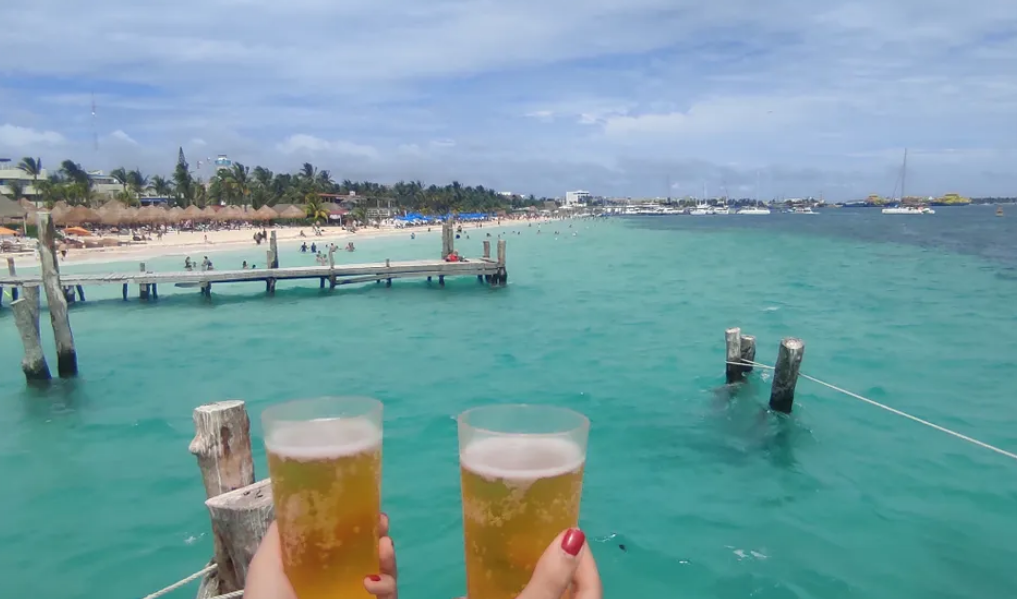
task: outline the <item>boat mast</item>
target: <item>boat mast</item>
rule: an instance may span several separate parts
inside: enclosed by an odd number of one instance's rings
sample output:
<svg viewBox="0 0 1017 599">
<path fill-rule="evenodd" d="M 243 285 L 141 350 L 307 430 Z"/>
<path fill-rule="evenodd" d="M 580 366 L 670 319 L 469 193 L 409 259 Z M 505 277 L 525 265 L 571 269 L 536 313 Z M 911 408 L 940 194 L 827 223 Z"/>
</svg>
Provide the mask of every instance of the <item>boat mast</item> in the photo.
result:
<svg viewBox="0 0 1017 599">
<path fill-rule="evenodd" d="M 901 179 L 901 203 L 904 204 L 906 196 L 905 191 L 906 176 L 907 160 L 907 148 L 905 148 L 904 155 L 902 170 Z"/>
</svg>

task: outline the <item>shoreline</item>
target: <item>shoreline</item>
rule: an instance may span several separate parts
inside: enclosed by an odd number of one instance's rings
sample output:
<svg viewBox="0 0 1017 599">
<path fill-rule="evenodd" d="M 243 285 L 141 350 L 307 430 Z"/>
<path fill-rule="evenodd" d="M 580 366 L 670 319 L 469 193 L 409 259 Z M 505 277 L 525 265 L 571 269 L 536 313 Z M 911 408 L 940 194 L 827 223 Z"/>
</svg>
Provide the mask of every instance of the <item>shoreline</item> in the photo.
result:
<svg viewBox="0 0 1017 599">
<path fill-rule="evenodd" d="M 139 244 L 101 248 L 69 249 L 66 257 L 60 260 L 60 265 L 95 265 L 137 260 L 145 260 L 184 256 L 196 254 L 207 255 L 253 248 L 269 248 L 268 241 L 256 246 L 251 237 L 261 228 L 249 228 L 204 232 L 200 231 L 174 232 L 165 234 L 162 240 L 153 240 Z M 440 225 L 432 225 L 429 233 L 426 227 L 414 227 L 398 228 L 390 226 L 379 228 L 364 228 L 352 233 L 340 227 L 322 227 L 322 236 L 308 235 L 311 229 L 295 227 L 266 228 L 277 233 L 277 242 L 281 245 L 288 242 L 327 243 L 388 238 L 413 233 L 421 234 L 440 234 Z M 469 223 L 463 223 L 464 229 L 503 229 L 515 226 L 532 224 L 541 225 L 560 219 L 542 218 L 526 220 L 487 221 L 482 223 L 483 227 Z M 38 252 L 8 255 L 14 258 L 18 267 L 39 268 Z M 301 231 L 305 232 L 305 237 L 300 236 Z"/>
</svg>

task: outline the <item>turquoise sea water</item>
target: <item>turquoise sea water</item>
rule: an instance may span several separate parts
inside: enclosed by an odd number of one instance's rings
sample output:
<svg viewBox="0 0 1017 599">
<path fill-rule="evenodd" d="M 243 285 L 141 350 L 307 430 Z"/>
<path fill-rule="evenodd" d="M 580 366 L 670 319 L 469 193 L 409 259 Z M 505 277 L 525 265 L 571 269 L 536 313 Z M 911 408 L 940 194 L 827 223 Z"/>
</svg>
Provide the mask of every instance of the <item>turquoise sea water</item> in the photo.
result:
<svg viewBox="0 0 1017 599">
<path fill-rule="evenodd" d="M 203 567 L 212 549 L 195 458 L 187 452 L 193 406 L 226 398 L 245 398 L 253 418 L 259 478 L 266 473 L 258 417 L 263 407 L 280 400 L 326 394 L 373 394 L 386 404 L 384 501 L 398 546 L 404 599 L 455 597 L 464 589 L 454 414 L 486 402 L 546 402 L 572 407 L 590 415 L 592 428 L 582 514 L 610 597 L 789 598 L 1005 597 L 1015 588 L 1017 463 L 802 380 L 791 418 L 764 414 L 769 382 L 758 375 L 732 400 L 715 390 L 723 384 L 723 330 L 736 325 L 758 337 L 760 361 L 772 363 L 781 336 L 800 336 L 807 342 L 803 371 L 1011 450 L 1017 448 L 1015 268 L 1013 222 L 973 208 L 965 213 L 942 210 L 933 220 L 888 222 L 870 211 L 802 217 L 614 220 L 551 225 L 508 236 L 510 287 L 493 291 L 467 279 L 454 280 L 443 290 L 416 280 L 326 293 L 308 283 L 284 285 L 269 299 L 260 285 L 219 287 L 208 305 L 192 290 L 161 289 L 158 304 L 121 303 L 119 287 L 89 288 L 89 302 L 71 308 L 82 376 L 43 393 L 26 389 L 19 366 L 21 350 L 8 309 L 0 310 L 0 515 L 0 596 L 42 599 L 136 598 Z M 358 242 L 357 261 L 436 255 L 437 235 Z M 244 259 L 262 262 L 263 248 L 213 256 L 219 269 Z M 285 245 L 282 263 L 314 262 Z M 174 258 L 148 262 L 161 271 L 181 262 Z M 481 235 L 459 245 L 479 255 Z M 193 584 L 170 597 L 192 597 Z"/>
</svg>

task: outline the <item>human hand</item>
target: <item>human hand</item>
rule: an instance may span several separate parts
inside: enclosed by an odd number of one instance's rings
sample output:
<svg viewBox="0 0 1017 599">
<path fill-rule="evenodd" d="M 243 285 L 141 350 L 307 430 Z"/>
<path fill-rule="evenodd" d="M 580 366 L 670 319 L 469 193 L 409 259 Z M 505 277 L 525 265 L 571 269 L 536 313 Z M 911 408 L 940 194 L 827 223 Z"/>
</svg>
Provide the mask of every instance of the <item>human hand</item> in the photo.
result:
<svg viewBox="0 0 1017 599">
<path fill-rule="evenodd" d="M 601 582 L 591 549 L 586 543 L 585 535 L 580 529 L 568 529 L 557 536 L 542 555 L 529 582 L 517 599 L 561 599 L 572 587 L 572 599 L 603 599 L 603 594 Z"/>
<path fill-rule="evenodd" d="M 248 569 L 244 599 L 298 599 L 285 574 L 282 560 L 280 540 L 277 525 L 273 522 L 266 533 Z M 364 579 L 364 588 L 378 599 L 398 599 L 397 580 L 398 576 L 393 542 L 389 536 L 389 519 L 384 513 L 379 516 L 379 550 L 380 572 L 376 575 L 371 575 Z"/>
</svg>

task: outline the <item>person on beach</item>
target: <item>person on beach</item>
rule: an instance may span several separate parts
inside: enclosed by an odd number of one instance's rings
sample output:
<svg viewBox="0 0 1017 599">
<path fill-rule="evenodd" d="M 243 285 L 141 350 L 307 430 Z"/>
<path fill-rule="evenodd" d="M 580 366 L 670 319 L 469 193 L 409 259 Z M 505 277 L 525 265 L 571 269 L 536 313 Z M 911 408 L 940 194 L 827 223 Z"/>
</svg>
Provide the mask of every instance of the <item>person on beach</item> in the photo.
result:
<svg viewBox="0 0 1017 599">
<path fill-rule="evenodd" d="M 194 264 L 189 256 L 188 255 L 185 259 L 184 269 L 189 271 L 193 270 Z"/>
<path fill-rule="evenodd" d="M 516 599 L 560 599 L 571 587 L 573 599 L 603 599 L 603 590 L 595 560 L 584 533 L 578 529 L 569 529 L 559 534 L 547 548 L 537 563 L 530 581 Z M 298 599 L 284 572 L 280 539 L 276 523 L 272 522 L 248 568 L 244 599 Z M 398 573 L 394 544 L 389 535 L 390 523 L 387 515 L 381 514 L 379 525 L 379 553 L 380 573 L 365 573 L 364 589 L 378 599 L 398 599 Z"/>
<path fill-rule="evenodd" d="M 243 261 L 242 268 L 243 269 L 245 270 L 249 268 L 248 265 L 247 260 Z"/>
</svg>

